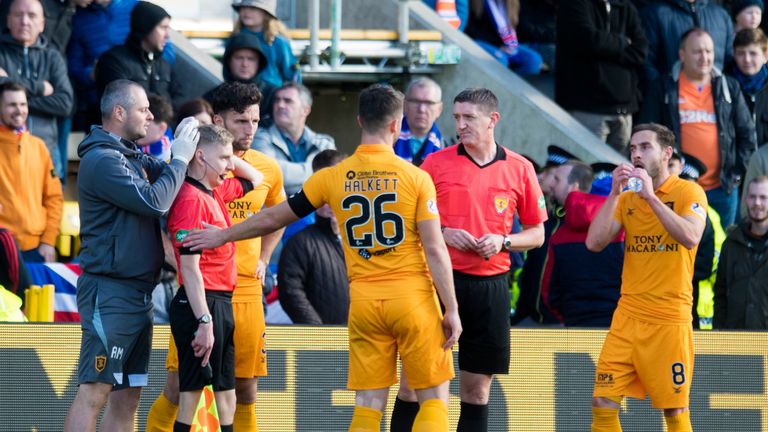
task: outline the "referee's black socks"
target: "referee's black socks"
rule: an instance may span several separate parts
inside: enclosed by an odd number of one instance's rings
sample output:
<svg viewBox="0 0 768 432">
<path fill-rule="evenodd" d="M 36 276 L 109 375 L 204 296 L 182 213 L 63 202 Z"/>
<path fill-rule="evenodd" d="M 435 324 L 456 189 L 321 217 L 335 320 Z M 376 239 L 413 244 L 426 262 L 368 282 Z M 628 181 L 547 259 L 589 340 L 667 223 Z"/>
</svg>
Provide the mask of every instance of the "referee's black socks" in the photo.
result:
<svg viewBox="0 0 768 432">
<path fill-rule="evenodd" d="M 457 427 L 457 432 L 487 432 L 488 428 L 488 405 L 477 405 L 461 401 L 460 406 L 460 415 Z"/>
<path fill-rule="evenodd" d="M 413 402 L 405 401 L 397 397 L 395 401 L 390 423 L 390 432 L 411 432 L 414 421 L 419 411 L 420 406 L 418 402 Z"/>
</svg>

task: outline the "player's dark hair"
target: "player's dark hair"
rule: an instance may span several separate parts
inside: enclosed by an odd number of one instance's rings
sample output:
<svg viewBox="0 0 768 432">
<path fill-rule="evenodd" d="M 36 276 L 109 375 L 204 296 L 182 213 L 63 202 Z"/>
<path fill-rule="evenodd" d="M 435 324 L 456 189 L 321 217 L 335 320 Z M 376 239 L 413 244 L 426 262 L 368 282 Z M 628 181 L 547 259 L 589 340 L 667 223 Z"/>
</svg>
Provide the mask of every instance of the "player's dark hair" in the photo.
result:
<svg viewBox="0 0 768 432">
<path fill-rule="evenodd" d="M 662 125 L 655 123 L 645 123 L 634 126 L 632 130 L 632 135 L 644 131 L 650 131 L 656 133 L 656 141 L 658 142 L 662 149 L 666 147 L 674 147 L 675 141 L 675 135 L 670 129 Z"/>
<path fill-rule="evenodd" d="M 388 85 L 380 84 L 373 84 L 365 89 L 360 93 L 358 113 L 363 130 L 370 132 L 376 132 L 382 130 L 390 122 L 394 119 L 398 119 L 402 118 L 404 94 Z"/>
<path fill-rule="evenodd" d="M 330 167 L 335 165 L 344 159 L 346 156 L 337 150 L 333 149 L 327 149 L 318 153 L 315 157 L 312 162 L 312 168 L 314 172 L 324 168 Z"/>
<path fill-rule="evenodd" d="M 454 99 L 453 103 L 470 103 L 481 108 L 481 110 L 487 114 L 489 113 L 498 111 L 498 99 L 492 91 L 486 88 L 467 88 L 459 93 Z"/>
<path fill-rule="evenodd" d="M 235 82 L 225 82 L 214 90 L 211 97 L 211 104 L 213 108 L 213 112 L 220 115 L 227 111 L 231 110 L 241 114 L 248 108 L 261 102 L 262 96 L 256 84 Z"/>
</svg>

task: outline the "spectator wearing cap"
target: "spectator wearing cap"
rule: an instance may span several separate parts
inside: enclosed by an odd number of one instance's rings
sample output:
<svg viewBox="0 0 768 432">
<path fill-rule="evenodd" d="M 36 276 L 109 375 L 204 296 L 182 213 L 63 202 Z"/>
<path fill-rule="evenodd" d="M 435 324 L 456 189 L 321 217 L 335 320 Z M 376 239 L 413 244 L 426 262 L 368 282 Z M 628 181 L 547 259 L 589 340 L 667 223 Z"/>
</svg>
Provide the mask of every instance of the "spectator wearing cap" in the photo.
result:
<svg viewBox="0 0 768 432">
<path fill-rule="evenodd" d="M 648 50 L 648 44 L 636 9 L 629 0 L 568 0 L 560 3 L 557 13 L 557 68 L 555 72 L 555 101 L 603 141 L 619 152 L 624 152 L 630 138 L 632 127 L 632 114 L 638 111 L 640 106 L 639 78 Z"/>
<path fill-rule="evenodd" d="M 700 28 L 693 28 L 684 34 L 681 40 L 679 54 L 680 62 L 672 73 L 657 82 L 646 95 L 638 121 L 642 123 L 659 123 L 671 129 L 676 137 L 675 147 L 679 150 L 693 155 L 706 164 L 707 172 L 697 181 L 706 192 L 708 204 L 713 207 L 721 217 L 723 229 L 734 222 L 738 208 L 739 186 L 744 175 L 749 158 L 756 148 L 756 139 L 754 122 L 739 85 L 734 79 L 723 75 L 719 70 L 713 67 L 712 59 L 716 52 L 711 35 Z"/>
<path fill-rule="evenodd" d="M 73 92 L 67 73 L 65 61 L 58 50 L 50 46 L 47 40 L 42 34 L 45 26 L 43 6 L 39 0 L 12 0 L 10 4 L 10 10 L 7 18 L 8 32 L 0 36 L 0 83 L 12 81 L 23 85 L 28 95 L 29 115 L 26 125 L 30 133 L 44 141 L 52 159 L 57 177 L 64 178 L 66 171 L 66 152 L 59 149 L 58 144 L 59 131 L 57 125 L 58 119 L 69 116 L 73 102 Z"/>
<path fill-rule="evenodd" d="M 585 176 L 581 178 L 585 184 L 579 184 L 579 188 L 568 193 L 564 201 L 564 219 L 559 229 L 553 233 L 549 243 L 548 256 L 542 279 L 542 293 L 553 314 L 567 327 L 609 327 L 619 298 L 624 253 L 623 232 L 616 236 L 605 249 L 596 253 L 588 250 L 585 243 L 590 224 L 606 200 L 606 196 L 588 193 L 590 186 L 594 189 L 592 176 Z M 615 168 L 615 164 L 599 163 L 591 166 L 599 170 L 602 177 L 610 180 L 612 171 L 606 171 L 611 165 Z"/>
<path fill-rule="evenodd" d="M 720 218 L 716 210 L 708 205 L 707 212 L 708 216 L 706 222 L 704 231 L 695 256 L 693 280 L 692 324 L 694 328 L 711 328 L 713 311 L 713 285 L 715 281 L 715 274 L 720 247 L 725 238 L 725 234 L 720 222 Z M 680 169 L 678 175 L 681 179 L 697 182 L 700 177 L 705 174 L 707 169 L 703 162 L 689 154 L 674 152 L 680 158 Z"/>
<path fill-rule="evenodd" d="M 761 0 L 737 0 L 732 3 L 731 10 L 731 14 L 735 23 L 734 25 L 736 33 L 744 29 L 758 29 L 760 26 L 764 9 L 764 2 Z"/>
<path fill-rule="evenodd" d="M 266 59 L 266 67 L 260 71 L 260 78 L 276 88 L 287 82 L 301 82 L 301 77 L 297 61 L 293 54 L 285 25 L 277 17 L 277 0 L 234 0 L 231 7 L 237 12 L 238 16 L 233 37 L 239 33 L 249 33 L 256 36 L 261 44 L 262 51 Z"/>
<path fill-rule="evenodd" d="M 428 155 L 441 149 L 444 145 L 442 135 L 435 122 L 442 112 L 442 89 L 436 82 L 429 78 L 421 77 L 413 80 L 408 84 L 405 95 L 404 115 L 400 134 L 394 146 L 394 152 L 399 156 L 419 167 Z"/>
<path fill-rule="evenodd" d="M 512 319 L 512 324 L 525 326 L 552 325 L 560 325 L 559 319 L 548 310 L 541 297 L 541 280 L 547 256 L 549 240 L 561 225 L 563 216 L 562 201 L 558 204 L 558 196 L 564 200 L 569 191 L 577 181 L 569 179 L 572 169 L 579 161 L 573 154 L 556 145 L 549 145 L 546 162 L 539 179 L 541 188 L 548 201 L 548 218 L 544 223 L 544 241 L 541 247 L 532 249 L 528 251 L 519 279 L 520 294 L 515 309 L 515 313 Z"/>
<path fill-rule="evenodd" d="M 746 185 L 745 194 L 747 205 L 747 217 L 738 225 L 730 228 L 726 239 L 722 246 L 714 289 L 714 314 L 713 327 L 717 329 L 768 330 L 768 292 L 766 288 L 768 281 L 768 229 L 768 177 L 760 176 L 753 179 Z"/>
<path fill-rule="evenodd" d="M 762 146 L 768 139 L 768 84 L 768 68 L 766 64 L 766 50 L 768 50 L 768 38 L 762 30 L 749 28 L 738 31 L 734 40 L 734 62 L 732 66 L 730 75 L 738 81 L 744 94 L 745 100 L 752 114 L 755 124 L 758 146 Z"/>
<path fill-rule="evenodd" d="M 111 48 L 100 57 L 95 68 L 95 78 L 100 98 L 107 84 L 118 79 L 126 79 L 137 83 L 149 94 L 153 93 L 164 97 L 174 102 L 176 97 L 180 96 L 179 85 L 174 83 L 172 65 L 161 55 L 169 37 L 170 23 L 170 16 L 162 7 L 146 1 L 139 1 L 131 12 L 130 32 L 124 44 Z"/>
</svg>

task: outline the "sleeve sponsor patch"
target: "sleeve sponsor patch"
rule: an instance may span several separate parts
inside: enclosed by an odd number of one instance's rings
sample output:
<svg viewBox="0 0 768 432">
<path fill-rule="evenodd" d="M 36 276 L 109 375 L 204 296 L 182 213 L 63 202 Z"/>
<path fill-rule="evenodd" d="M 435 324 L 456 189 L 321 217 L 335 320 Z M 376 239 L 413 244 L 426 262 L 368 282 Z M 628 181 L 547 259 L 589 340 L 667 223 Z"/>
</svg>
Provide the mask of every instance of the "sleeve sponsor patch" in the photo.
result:
<svg viewBox="0 0 768 432">
<path fill-rule="evenodd" d="M 703 206 L 698 203 L 694 202 L 696 203 L 693 203 L 691 208 L 693 212 L 700 216 L 701 217 L 706 220 L 707 216 L 707 213 Z"/>
<path fill-rule="evenodd" d="M 541 195 L 538 200 L 537 204 L 540 209 L 545 209 L 546 207 L 546 201 L 544 196 L 542 195 Z"/>
<path fill-rule="evenodd" d="M 435 200 L 429 199 L 426 204 L 427 204 L 427 210 L 431 213 L 437 215 L 439 214 L 437 206 Z"/>
</svg>

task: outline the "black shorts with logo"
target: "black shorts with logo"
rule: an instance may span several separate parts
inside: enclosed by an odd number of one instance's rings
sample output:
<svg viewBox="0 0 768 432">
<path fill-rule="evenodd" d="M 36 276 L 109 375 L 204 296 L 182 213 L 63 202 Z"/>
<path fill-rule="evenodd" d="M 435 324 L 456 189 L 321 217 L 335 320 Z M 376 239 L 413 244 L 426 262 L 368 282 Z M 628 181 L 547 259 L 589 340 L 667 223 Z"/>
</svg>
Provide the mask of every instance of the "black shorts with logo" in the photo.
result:
<svg viewBox="0 0 768 432">
<path fill-rule="evenodd" d="M 77 280 L 77 300 L 81 321 L 82 336 L 78 372 L 78 384 L 95 383 L 95 382 L 111 384 L 117 389 L 146 386 L 148 381 L 148 368 L 152 335 L 152 305 L 151 292 L 154 285 L 130 280 L 122 280 L 84 273 Z"/>
<path fill-rule="evenodd" d="M 508 273 L 492 276 L 477 276 L 453 271 L 456 294 L 463 331 L 459 339 L 459 370 L 481 374 L 507 374 L 509 370 L 510 354 L 510 298 Z"/>
<path fill-rule="evenodd" d="M 171 330 L 177 347 L 179 362 L 179 390 L 183 392 L 201 390 L 208 384 L 212 384 L 214 391 L 223 391 L 235 389 L 234 346 L 234 320 L 231 300 L 232 292 L 205 291 L 206 300 L 212 319 L 214 343 L 209 362 L 212 369 L 212 380 L 207 379 L 205 371 L 201 364 L 202 358 L 195 356 L 191 345 L 199 325 L 198 320 L 192 311 L 185 291 L 182 286 L 172 300 L 169 313 Z"/>
</svg>

